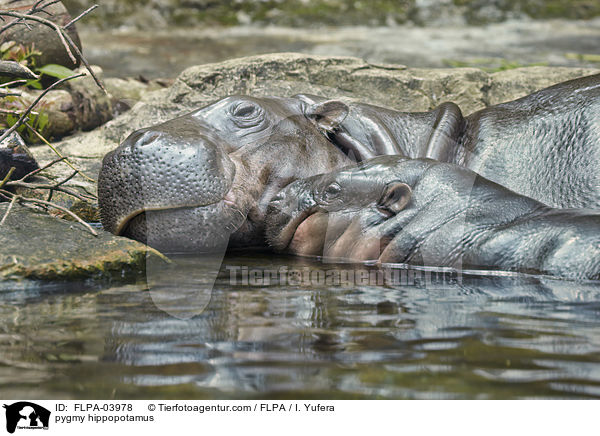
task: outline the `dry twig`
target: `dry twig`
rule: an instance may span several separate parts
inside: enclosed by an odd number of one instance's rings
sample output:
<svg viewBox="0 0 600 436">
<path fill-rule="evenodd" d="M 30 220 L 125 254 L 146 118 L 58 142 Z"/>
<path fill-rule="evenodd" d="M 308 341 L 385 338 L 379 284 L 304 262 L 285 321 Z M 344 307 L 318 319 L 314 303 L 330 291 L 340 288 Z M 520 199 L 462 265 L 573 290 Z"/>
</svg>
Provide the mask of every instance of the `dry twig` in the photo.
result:
<svg viewBox="0 0 600 436">
<path fill-rule="evenodd" d="M 9 180 L 12 175 L 16 169 L 15 167 L 11 167 L 10 169 L 2 181 L 0 181 L 0 188 L 2 188 Z"/>
<path fill-rule="evenodd" d="M 57 81 L 44 90 L 28 108 L 23 111 L 3 111 L 10 112 L 20 115 L 18 121 L 0 135 L 0 144 L 21 126 L 24 125 L 55 152 L 59 158 L 15 181 L 9 181 L 16 168 L 12 167 L 0 183 L 0 197 L 11 201 L 0 223 L 0 226 L 4 224 L 13 207 L 16 202 L 46 208 L 54 208 L 68 215 L 81 224 L 95 237 L 99 234 L 87 223 L 73 212 L 66 208 L 50 201 L 52 194 L 56 191 L 64 193 L 84 202 L 97 199 L 86 191 L 87 196 L 63 186 L 78 174 L 92 182 L 95 182 L 77 168 L 28 123 L 29 117 L 35 107 L 48 92 L 65 82 L 86 75 L 81 73 Z M 3 17 L 11 17 L 15 19 L 0 28 L 0 34 L 15 25 L 22 24 L 31 29 L 27 21 L 36 22 L 51 28 L 56 32 L 70 59 L 75 63 L 78 61 L 75 55 L 80 59 L 98 86 L 107 94 L 106 90 L 95 74 L 79 49 L 67 33 L 68 28 L 94 10 L 98 5 L 91 7 L 62 27 L 48 19 L 34 15 L 42 13 L 52 16 L 46 9 L 60 0 L 39 0 L 24 13 L 18 12 L 17 9 L 8 11 L 0 10 L 0 20 L 5 21 Z M 64 179 L 54 183 L 36 183 L 26 182 L 29 178 L 63 161 L 75 171 Z M 0 69 L 17 77 L 30 79 L 39 77 L 27 69 L 17 68 L 13 63 L 1 62 Z M 7 188 L 22 188 L 36 190 L 49 190 L 48 200 L 27 197 L 10 192 Z M 17 80 L 0 86 L 0 97 L 21 95 L 16 91 L 5 89 L 10 85 L 26 82 Z"/>
<path fill-rule="evenodd" d="M 96 181 L 88 176 L 76 167 L 67 157 L 63 156 L 61 152 L 48 141 L 28 123 L 25 123 L 25 126 L 45 144 L 58 156 L 69 166 L 74 170 L 78 172 L 81 176 L 92 183 L 96 183 Z"/>
<path fill-rule="evenodd" d="M 12 209 L 14 205 L 14 204 L 18 198 L 18 197 L 16 194 L 12 199 L 1 221 L 0 222 L 0 226 L 2 226 L 6 220 Z"/>
<path fill-rule="evenodd" d="M 93 236 L 98 236 L 98 234 L 91 226 L 78 216 L 74 213 L 66 208 L 54 203 L 47 201 L 39 199 L 26 197 L 21 196 L 2 189 L 0 189 L 0 196 L 10 200 L 12 202 L 15 197 L 17 197 L 15 201 L 22 203 L 30 203 L 57 209 L 70 216 L 78 222 L 82 224 Z"/>
<path fill-rule="evenodd" d="M 62 28 L 66 29 L 68 28 L 72 25 L 90 13 L 97 8 L 98 8 L 98 5 L 93 5 L 85 11 L 80 14 L 80 15 L 73 19 Z"/>
</svg>

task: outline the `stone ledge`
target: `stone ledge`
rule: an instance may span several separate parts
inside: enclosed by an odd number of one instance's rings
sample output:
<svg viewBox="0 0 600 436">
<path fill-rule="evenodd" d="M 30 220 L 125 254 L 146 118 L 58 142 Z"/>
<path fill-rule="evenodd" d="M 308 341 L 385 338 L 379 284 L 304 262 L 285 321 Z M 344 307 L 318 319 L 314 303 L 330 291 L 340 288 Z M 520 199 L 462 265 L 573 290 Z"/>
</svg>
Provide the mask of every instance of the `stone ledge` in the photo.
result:
<svg viewBox="0 0 600 436">
<path fill-rule="evenodd" d="M 18 280 L 23 279 L 53 281 L 91 280 L 123 282 L 143 278 L 148 259 L 168 262 L 167 258 L 155 250 L 135 241 L 115 236 L 100 230 L 98 238 L 92 235 L 78 223 L 62 220 L 28 208 L 15 205 L 0 230 L 0 280 Z M 5 214 L 9 204 L 0 204 L 0 218 Z"/>
</svg>

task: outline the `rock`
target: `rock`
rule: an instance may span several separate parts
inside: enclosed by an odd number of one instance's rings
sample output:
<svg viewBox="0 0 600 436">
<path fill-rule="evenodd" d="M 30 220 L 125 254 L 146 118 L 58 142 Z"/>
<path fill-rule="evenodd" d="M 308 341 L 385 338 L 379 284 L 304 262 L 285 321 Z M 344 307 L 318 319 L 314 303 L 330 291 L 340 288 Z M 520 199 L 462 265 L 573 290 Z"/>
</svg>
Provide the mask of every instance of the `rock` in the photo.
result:
<svg viewBox="0 0 600 436">
<path fill-rule="evenodd" d="M 76 127 L 85 131 L 91 130 L 105 123 L 113 118 L 113 104 L 115 100 L 111 95 L 106 95 L 97 85 L 89 73 L 84 77 L 69 81 L 66 86 L 73 100 L 72 113 Z M 102 78 L 102 71 L 100 67 L 92 66 L 92 68 L 97 77 Z M 78 72 L 85 72 L 83 68 Z"/>
<path fill-rule="evenodd" d="M 45 120 L 41 123 L 34 117 L 32 123 L 45 138 L 49 140 L 62 138 L 71 134 L 78 130 L 89 131 L 112 119 L 114 114 L 124 112 L 136 103 L 147 91 L 162 88 L 156 81 L 145 83 L 135 80 L 112 79 L 107 81 L 109 94 L 105 94 L 97 85 L 91 75 L 69 81 L 57 89 L 49 91 L 34 109 Z M 42 90 L 19 89 L 20 96 L 3 99 L 0 103 L 0 107 L 7 110 L 23 111 L 38 98 Z M 26 130 L 24 136 L 28 143 L 36 144 L 41 142 L 37 137 Z M 96 75 L 102 80 L 103 76 L 101 68 L 92 66 Z M 7 125 L 7 115 L 2 113 L 0 117 L 0 124 Z M 83 67 L 74 73 L 85 72 Z"/>
<path fill-rule="evenodd" d="M 551 68 L 540 66 L 535 67 L 519 68 L 490 74 L 490 87 L 487 89 L 485 102 L 486 106 L 493 105 L 512 100 L 525 96 L 542 88 L 548 87 L 560 82 L 600 72 L 600 70 L 594 70 L 582 68 L 555 67 Z"/>
<path fill-rule="evenodd" d="M 96 238 L 79 224 L 52 217 L 15 204 L 0 230 L 0 281 L 26 279 L 52 281 L 77 280 L 122 281 L 130 281 L 144 276 L 147 259 L 153 262 L 168 263 L 167 259 L 156 251 L 135 241 L 115 236 L 101 230 Z M 0 204 L 0 218 L 5 215 L 9 204 Z"/>
<path fill-rule="evenodd" d="M 13 181 L 21 178 L 33 171 L 39 168 L 37 163 L 31 153 L 18 133 L 13 133 L 0 143 L 0 182 L 4 180 L 11 168 L 16 168 L 11 177 Z M 2 200 L 1 196 L 0 201 Z"/>
<path fill-rule="evenodd" d="M 283 53 L 241 58 L 218 63 L 192 67 L 184 71 L 169 88 L 147 93 L 131 110 L 93 131 L 67 139 L 56 145 L 65 155 L 74 156 L 73 161 L 93 178 L 99 173 L 102 157 L 135 130 L 164 121 L 231 94 L 272 95 L 288 96 L 298 93 L 311 93 L 333 98 L 343 97 L 404 111 L 426 111 L 445 101 L 452 101 L 460 105 L 465 115 L 489 105 L 511 100 L 558 82 L 599 72 L 592 69 L 539 67 L 523 68 L 490 74 L 475 68 L 417 69 L 396 65 L 375 65 L 352 57 L 325 57 Z M 46 148 L 38 148 L 33 152 L 41 165 L 55 156 Z M 56 178 L 67 176 L 72 171 L 65 165 L 59 165 L 49 173 Z M 78 178 L 69 183 L 94 192 L 96 188 L 94 184 Z"/>
<path fill-rule="evenodd" d="M 113 99 L 113 114 L 119 114 L 128 110 L 141 100 L 146 93 L 161 89 L 166 86 L 162 80 L 143 81 L 132 78 L 122 79 L 124 78 L 105 78 L 104 83 L 107 90 Z"/>
<path fill-rule="evenodd" d="M 11 27 L 0 35 L 0 43 L 14 41 L 27 47 L 33 47 L 42 54 L 34 57 L 35 63 L 38 67 L 50 64 L 58 64 L 72 69 L 78 67 L 80 62 L 75 53 L 76 63 L 71 60 L 57 34 L 54 30 L 40 23 L 28 21 L 31 31 L 20 25 Z M 63 26 L 70 22 L 72 18 L 66 8 L 60 1 L 44 8 L 50 15 L 40 12 L 33 15 L 48 19 L 59 25 Z M 22 13 L 26 13 L 36 1 L 29 0 L 0 0 L 0 9 L 11 10 Z M 75 25 L 71 25 L 66 32 L 81 51 L 81 44 Z"/>
</svg>

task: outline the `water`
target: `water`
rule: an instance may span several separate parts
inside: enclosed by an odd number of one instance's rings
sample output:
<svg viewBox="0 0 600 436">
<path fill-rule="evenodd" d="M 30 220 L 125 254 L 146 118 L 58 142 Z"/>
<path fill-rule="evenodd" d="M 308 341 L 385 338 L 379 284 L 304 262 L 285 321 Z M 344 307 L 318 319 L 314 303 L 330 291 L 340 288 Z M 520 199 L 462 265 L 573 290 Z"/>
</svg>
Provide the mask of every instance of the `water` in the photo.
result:
<svg viewBox="0 0 600 436">
<path fill-rule="evenodd" d="M 335 399 L 366 398 L 492 398 L 600 398 L 600 285 L 518 275 L 502 277 L 439 275 L 430 279 L 417 273 L 396 285 L 319 283 L 303 284 L 276 282 L 253 286 L 242 284 L 246 265 L 249 278 L 255 268 L 294 268 L 318 278 L 318 272 L 338 270 L 352 271 L 357 267 L 326 265 L 311 260 L 257 254 L 225 258 L 211 294 L 188 291 L 212 280 L 200 266 L 207 264 L 203 258 L 178 257 L 177 266 L 168 271 L 150 273 L 151 291 L 146 283 L 98 289 L 88 284 L 54 285 L 0 292 L 0 396 L 4 398 L 160 398 L 169 399 L 192 398 L 318 398 Z"/>
<path fill-rule="evenodd" d="M 438 26 L 428 27 L 406 26 L 382 27 L 325 27 L 318 29 L 292 29 L 288 28 L 243 26 L 227 28 L 172 28 L 160 31 L 90 31 L 80 28 L 82 42 L 89 61 L 102 67 L 107 76 L 137 76 L 174 78 L 184 69 L 190 66 L 245 56 L 288 51 L 327 56 L 355 56 L 376 64 L 381 63 L 403 64 L 412 67 L 436 68 L 460 65 L 494 69 L 538 64 L 556 66 L 588 67 L 597 68 L 600 64 L 600 18 L 587 21 L 552 20 L 546 21 L 511 21 L 484 26 Z"/>
</svg>

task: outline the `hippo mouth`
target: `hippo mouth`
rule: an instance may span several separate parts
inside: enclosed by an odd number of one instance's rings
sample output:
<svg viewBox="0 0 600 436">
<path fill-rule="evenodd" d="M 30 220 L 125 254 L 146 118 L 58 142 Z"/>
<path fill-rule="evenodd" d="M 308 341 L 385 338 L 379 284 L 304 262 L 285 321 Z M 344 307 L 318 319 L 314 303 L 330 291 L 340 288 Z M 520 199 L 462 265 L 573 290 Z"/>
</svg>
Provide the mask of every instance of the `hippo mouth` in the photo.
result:
<svg viewBox="0 0 600 436">
<path fill-rule="evenodd" d="M 238 213 L 243 215 L 241 210 L 234 201 L 230 199 L 229 194 L 221 200 L 209 204 L 203 203 L 184 205 L 166 205 L 162 207 L 142 207 L 131 212 L 127 215 L 122 216 L 115 226 L 114 233 L 115 235 L 120 236 L 127 235 L 132 224 L 138 220 L 146 216 L 147 213 L 164 212 L 182 210 L 189 210 L 203 208 L 209 208 L 221 203 L 224 207 L 229 208 Z"/>
<path fill-rule="evenodd" d="M 269 245 L 278 251 L 285 251 L 308 256 L 319 256 L 322 254 L 328 226 L 328 214 L 318 207 L 315 207 L 298 212 L 294 217 L 280 211 L 276 212 L 272 209 L 266 214 L 268 215 L 266 234 Z"/>
<path fill-rule="evenodd" d="M 229 200 L 225 199 L 211 204 L 142 209 L 130 214 L 120 223 L 119 230 L 120 235 L 140 241 L 165 252 L 210 252 L 227 245 L 230 235 L 241 227 L 246 219 L 246 214 L 236 205 Z M 219 216 L 219 220 L 214 220 L 215 216 Z"/>
</svg>

